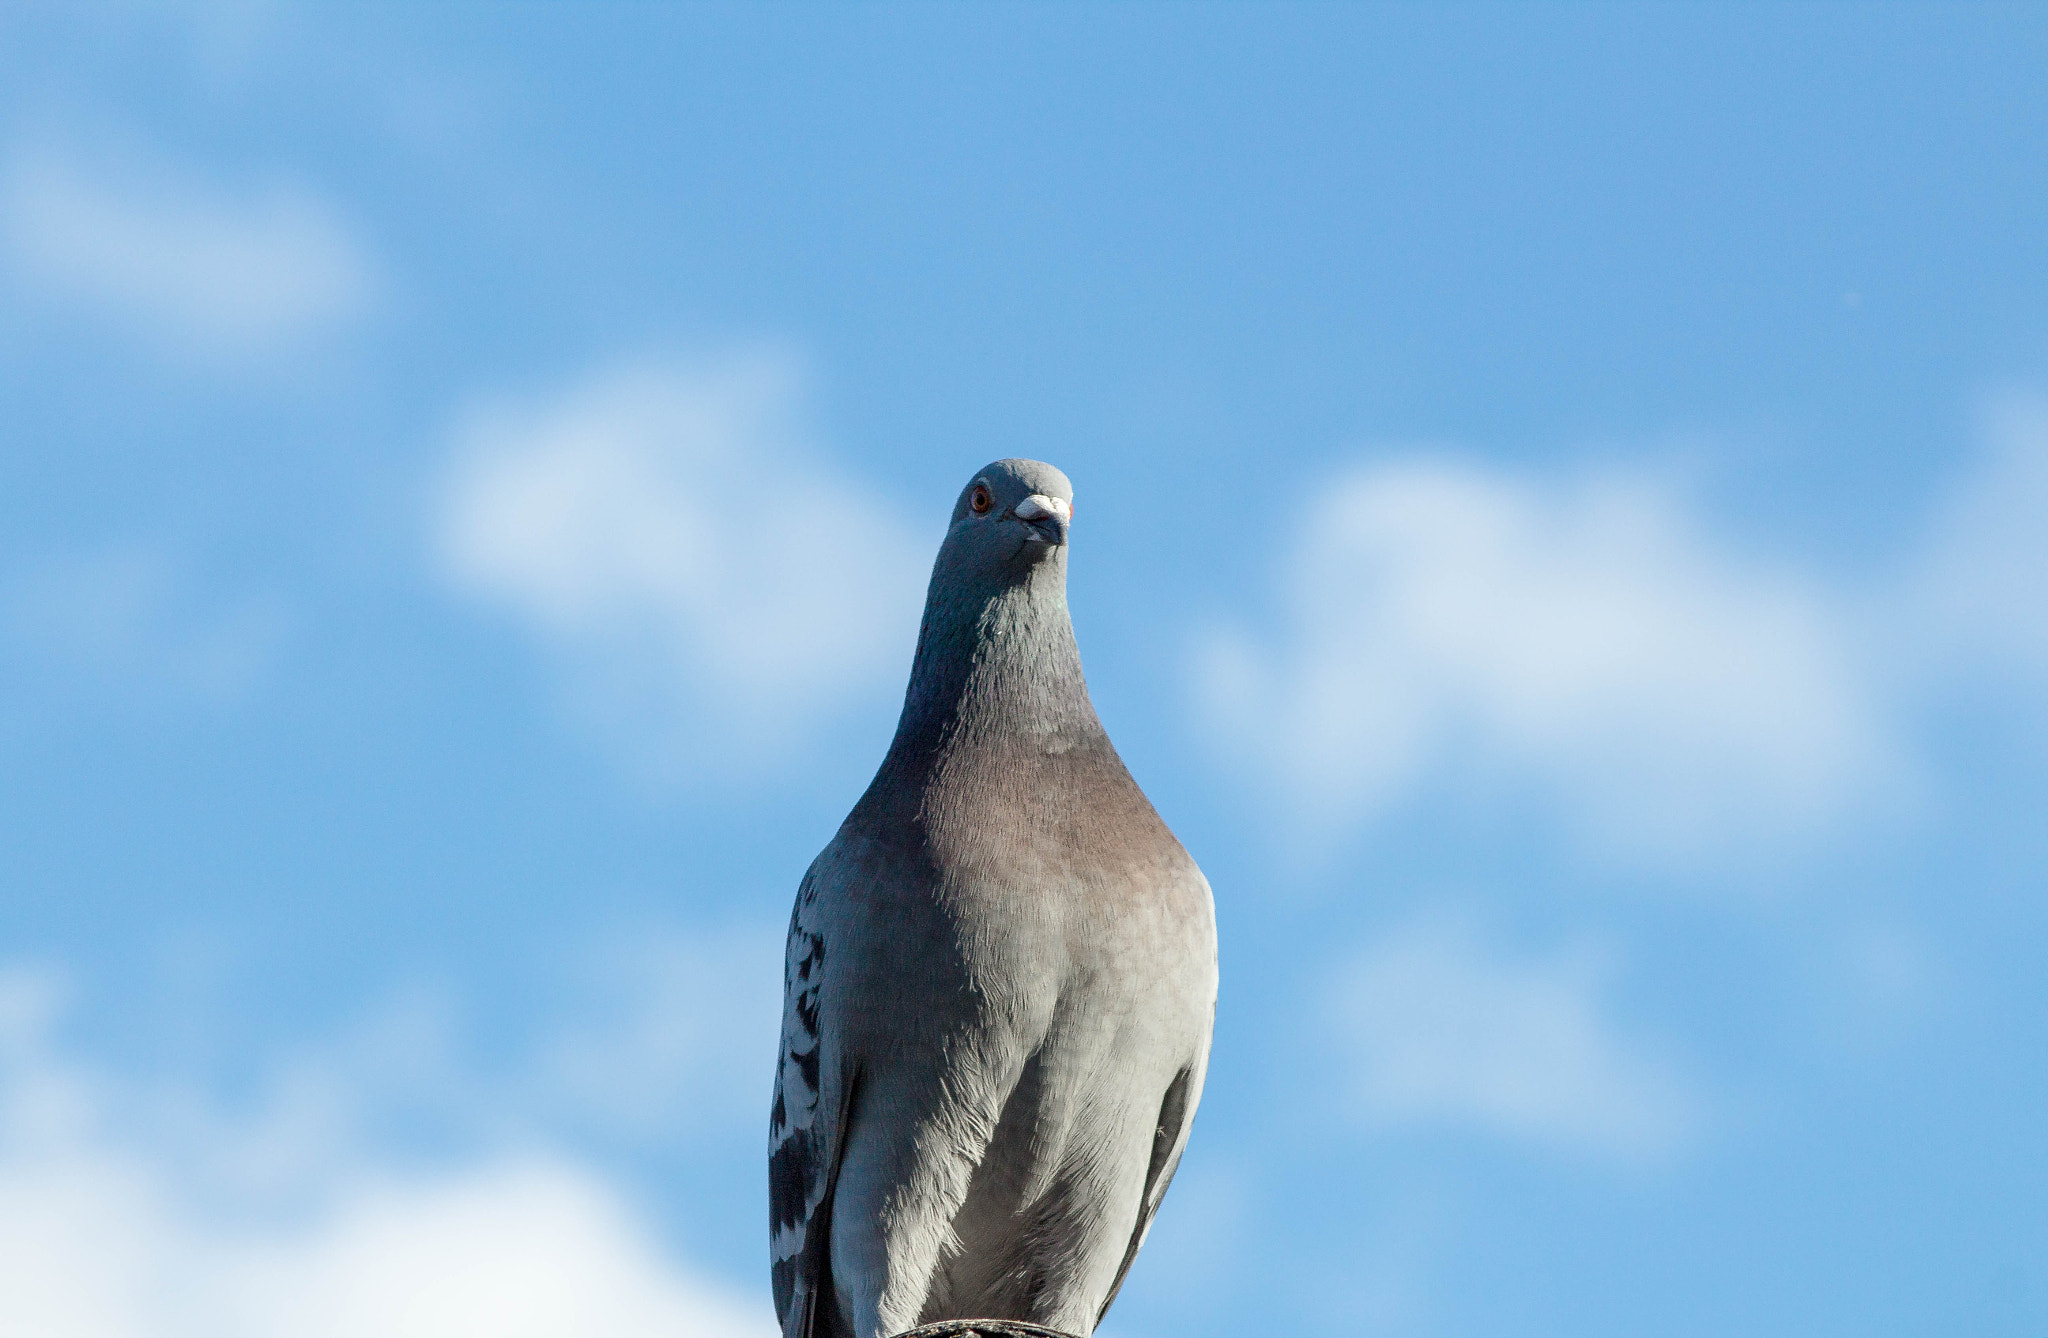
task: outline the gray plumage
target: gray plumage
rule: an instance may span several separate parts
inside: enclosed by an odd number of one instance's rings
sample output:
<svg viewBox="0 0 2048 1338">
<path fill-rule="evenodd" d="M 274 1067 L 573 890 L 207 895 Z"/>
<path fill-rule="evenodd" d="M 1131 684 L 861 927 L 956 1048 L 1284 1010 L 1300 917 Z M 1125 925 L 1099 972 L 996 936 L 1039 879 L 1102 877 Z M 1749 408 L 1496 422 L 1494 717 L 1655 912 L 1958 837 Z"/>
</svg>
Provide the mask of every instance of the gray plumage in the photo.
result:
<svg viewBox="0 0 2048 1338">
<path fill-rule="evenodd" d="M 1091 1334 L 1124 1278 L 1178 1163 L 1204 1079 L 1217 985 L 1211 889 L 1119 761 L 1089 702 L 1065 597 L 1071 486 L 1057 468 L 1008 459 L 984 468 L 961 494 L 936 561 L 902 717 L 878 775 L 801 882 L 789 932 L 783 1036 L 769 1139 L 773 1290 L 785 1338 L 882 1338 L 937 1320 L 970 1317 L 1022 1319 L 1074 1334 Z"/>
</svg>

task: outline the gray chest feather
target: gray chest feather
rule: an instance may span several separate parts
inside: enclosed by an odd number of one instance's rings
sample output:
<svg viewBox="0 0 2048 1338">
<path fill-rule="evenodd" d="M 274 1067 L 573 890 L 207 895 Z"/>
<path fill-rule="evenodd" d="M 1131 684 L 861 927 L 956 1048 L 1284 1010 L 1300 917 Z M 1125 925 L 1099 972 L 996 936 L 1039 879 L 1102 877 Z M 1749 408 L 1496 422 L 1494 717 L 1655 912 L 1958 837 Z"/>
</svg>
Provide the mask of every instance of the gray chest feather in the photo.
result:
<svg viewBox="0 0 2048 1338">
<path fill-rule="evenodd" d="M 981 749 L 965 760 L 949 759 L 864 813 L 857 810 L 842 833 L 849 934 L 868 973 L 886 973 L 944 993 L 1004 994 L 1046 1005 L 1078 990 L 1113 998 L 1152 994 L 1188 970 L 1198 977 L 1214 952 L 1207 882 L 1130 777 L 1106 739 L 1098 735 L 1078 746 Z"/>
</svg>

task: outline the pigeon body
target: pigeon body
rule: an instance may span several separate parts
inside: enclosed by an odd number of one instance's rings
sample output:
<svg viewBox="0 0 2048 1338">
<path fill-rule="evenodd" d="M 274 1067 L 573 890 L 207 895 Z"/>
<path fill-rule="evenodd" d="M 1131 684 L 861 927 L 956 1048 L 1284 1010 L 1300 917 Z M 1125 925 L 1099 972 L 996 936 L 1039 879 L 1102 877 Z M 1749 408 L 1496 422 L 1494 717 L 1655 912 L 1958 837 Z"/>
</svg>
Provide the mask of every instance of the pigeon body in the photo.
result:
<svg viewBox="0 0 2048 1338">
<path fill-rule="evenodd" d="M 902 720 L 876 778 L 803 879 L 790 925 L 782 1044 L 769 1137 L 773 1288 L 785 1338 L 880 1338 L 953 1317 L 1019 1319 L 1087 1336 L 1121 1284 L 1176 1166 L 1204 1080 L 1217 984 L 1210 887 L 1123 767 L 1089 703 L 1064 595 L 1071 486 L 1051 465 L 1011 459 L 984 468 L 962 493 L 934 569 Z"/>
</svg>

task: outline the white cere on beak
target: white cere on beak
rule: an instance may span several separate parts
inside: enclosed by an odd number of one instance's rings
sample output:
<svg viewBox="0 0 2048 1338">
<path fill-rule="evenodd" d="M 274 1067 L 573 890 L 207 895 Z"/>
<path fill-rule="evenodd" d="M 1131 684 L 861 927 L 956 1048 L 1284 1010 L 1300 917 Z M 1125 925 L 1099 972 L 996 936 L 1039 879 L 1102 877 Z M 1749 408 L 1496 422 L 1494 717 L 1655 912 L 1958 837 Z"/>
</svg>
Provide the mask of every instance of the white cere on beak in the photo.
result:
<svg viewBox="0 0 2048 1338">
<path fill-rule="evenodd" d="M 1014 508 L 1014 515 L 1026 521 L 1034 521 L 1055 514 L 1064 520 L 1070 520 L 1071 508 L 1069 503 L 1061 499 L 1040 494 L 1033 494 L 1019 501 Z"/>
</svg>

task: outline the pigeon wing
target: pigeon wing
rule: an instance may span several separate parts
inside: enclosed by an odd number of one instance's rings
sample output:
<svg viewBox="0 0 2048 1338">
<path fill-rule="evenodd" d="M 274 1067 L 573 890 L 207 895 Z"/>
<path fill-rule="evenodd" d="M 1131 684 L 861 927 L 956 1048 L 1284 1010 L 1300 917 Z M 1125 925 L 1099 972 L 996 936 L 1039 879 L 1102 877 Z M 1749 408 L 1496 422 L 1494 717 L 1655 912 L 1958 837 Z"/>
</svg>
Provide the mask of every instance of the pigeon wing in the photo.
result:
<svg viewBox="0 0 2048 1338">
<path fill-rule="evenodd" d="M 785 962 L 785 1002 L 769 1142 L 769 1183 L 773 1295 L 784 1338 L 813 1338 L 836 1330 L 827 1317 L 835 1313 L 829 1256 L 832 1193 L 843 1148 L 852 1083 L 825 1062 L 820 994 L 829 944 L 820 913 L 818 872 L 814 866 L 800 887 L 788 935 Z M 828 1075 L 838 1092 L 826 1093 Z"/>
<path fill-rule="evenodd" d="M 1117 1273 L 1096 1317 L 1098 1326 L 1113 1303 L 1141 1247 L 1181 1159 L 1205 1077 L 1210 1037 L 1205 1033 L 1198 1056 L 1189 1067 L 1182 1069 L 1168 1088 L 1161 1106 L 1135 1228 Z"/>
</svg>

